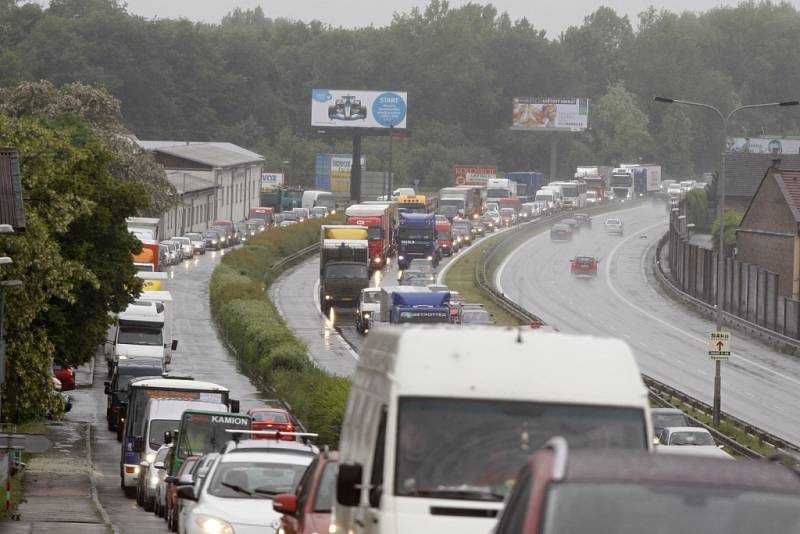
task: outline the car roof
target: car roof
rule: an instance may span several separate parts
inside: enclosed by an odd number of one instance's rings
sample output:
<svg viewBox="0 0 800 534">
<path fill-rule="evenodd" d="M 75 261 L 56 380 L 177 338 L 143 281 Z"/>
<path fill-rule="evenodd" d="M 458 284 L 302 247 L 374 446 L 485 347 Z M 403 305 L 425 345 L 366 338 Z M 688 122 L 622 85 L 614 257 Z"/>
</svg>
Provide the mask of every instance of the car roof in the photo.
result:
<svg viewBox="0 0 800 534">
<path fill-rule="evenodd" d="M 251 451 L 274 452 L 279 452 L 287 454 L 314 455 L 318 453 L 318 449 L 313 445 L 295 441 L 283 441 L 263 439 L 241 439 L 237 442 L 236 440 L 229 441 L 225 447 L 224 454 L 239 454 Z"/>
<path fill-rule="evenodd" d="M 670 433 L 687 432 L 699 432 L 711 435 L 710 431 L 705 428 L 701 427 L 667 427 L 663 429 Z"/>
<path fill-rule="evenodd" d="M 555 223 L 552 228 L 564 228 L 569 226 L 569 225 L 562 223 Z"/>
<path fill-rule="evenodd" d="M 668 408 L 651 408 L 651 414 L 659 414 L 663 415 L 665 414 L 676 415 L 680 414 L 681 415 L 686 415 L 683 411 L 677 408 Z"/>
<path fill-rule="evenodd" d="M 621 222 L 620 219 L 610 218 L 605 220 L 606 223 L 619 223 Z"/>
<path fill-rule="evenodd" d="M 657 454 L 626 450 L 596 450 L 583 449 L 568 452 L 565 480 L 570 481 L 599 482 L 659 482 L 677 484 L 754 489 L 758 490 L 800 492 L 800 476 L 790 469 L 775 463 L 756 461 L 745 461 L 731 462 L 725 459 Z"/>
</svg>

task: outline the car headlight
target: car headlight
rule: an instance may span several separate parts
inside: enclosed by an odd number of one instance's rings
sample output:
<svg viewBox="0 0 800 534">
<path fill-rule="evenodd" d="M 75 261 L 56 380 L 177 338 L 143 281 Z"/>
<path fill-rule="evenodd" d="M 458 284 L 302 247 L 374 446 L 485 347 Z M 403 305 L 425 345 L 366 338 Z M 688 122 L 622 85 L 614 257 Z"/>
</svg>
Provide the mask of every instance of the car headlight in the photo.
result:
<svg viewBox="0 0 800 534">
<path fill-rule="evenodd" d="M 371 312 L 364 312 L 363 314 L 363 318 L 368 319 L 371 317 Z"/>
<path fill-rule="evenodd" d="M 151 463 L 154 461 L 156 454 L 152 452 L 150 452 L 146 454 L 145 459 L 147 463 Z"/>
<path fill-rule="evenodd" d="M 157 475 L 152 475 L 150 478 L 150 485 L 151 487 L 155 487 L 158 483 L 159 479 Z"/>
<path fill-rule="evenodd" d="M 373 260 L 374 263 L 381 263 L 382 259 L 379 257 L 375 257 Z"/>
<path fill-rule="evenodd" d="M 194 520 L 196 525 L 199 526 L 203 534 L 234 534 L 233 527 L 227 522 L 219 518 L 203 515 L 197 515 Z"/>
<path fill-rule="evenodd" d="M 432 256 L 428 256 L 427 258 L 430 262 L 433 258 Z"/>
<path fill-rule="evenodd" d="M 398 258 L 399 261 L 401 261 L 405 259 L 406 258 L 402 255 L 399 255 Z"/>
</svg>

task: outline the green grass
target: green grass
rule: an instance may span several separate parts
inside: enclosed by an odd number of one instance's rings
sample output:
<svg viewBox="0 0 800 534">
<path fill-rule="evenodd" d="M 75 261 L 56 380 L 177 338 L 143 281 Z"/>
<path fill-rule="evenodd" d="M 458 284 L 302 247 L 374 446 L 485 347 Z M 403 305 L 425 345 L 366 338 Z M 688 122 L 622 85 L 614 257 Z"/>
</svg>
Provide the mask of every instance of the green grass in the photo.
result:
<svg viewBox="0 0 800 534">
<path fill-rule="evenodd" d="M 483 257 L 484 251 L 490 247 L 493 237 L 482 239 L 475 244 L 457 260 L 453 267 L 449 269 L 445 278 L 445 284 L 451 289 L 459 292 L 467 302 L 480 303 L 484 305 L 487 311 L 493 315 L 497 324 L 501 326 L 515 326 L 523 324 L 513 316 L 498 306 L 476 286 L 474 274 L 477 261 Z"/>
</svg>

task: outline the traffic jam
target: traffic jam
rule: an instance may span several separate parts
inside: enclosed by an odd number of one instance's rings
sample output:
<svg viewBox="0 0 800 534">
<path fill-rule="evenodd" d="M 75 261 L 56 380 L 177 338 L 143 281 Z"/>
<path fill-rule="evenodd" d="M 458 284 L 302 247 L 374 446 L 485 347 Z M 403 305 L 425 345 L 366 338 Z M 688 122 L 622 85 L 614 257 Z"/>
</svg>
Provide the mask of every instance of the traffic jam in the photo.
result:
<svg viewBox="0 0 800 534">
<path fill-rule="evenodd" d="M 270 208 L 253 208 L 247 221 L 217 220 L 206 233 L 155 241 L 156 220 L 131 218 L 129 228 L 145 245 L 135 260 L 146 289 L 138 300 L 118 316 L 106 352 L 109 374 L 106 384 L 108 430 L 117 434 L 121 491 L 144 511 L 163 518 L 170 531 L 191 534 L 386 532 L 530 533 L 670 531 L 749 532 L 758 524 L 767 532 L 800 532 L 800 476 L 779 463 L 738 460 L 680 409 L 652 408 L 633 353 L 624 341 L 568 335 L 534 321 L 530 328 L 499 328 L 484 305 L 471 303 L 436 279 L 440 262 L 460 254 L 493 233 L 533 222 L 548 224 L 552 246 L 593 235 L 623 236 L 623 221 L 617 214 L 593 215 L 593 209 L 619 203 L 614 191 L 594 186 L 585 168 L 574 180 L 545 183 L 541 173 L 513 173 L 480 186 L 456 185 L 427 196 L 405 187 L 386 198 L 345 207 L 345 224 L 322 224 L 319 245 L 319 313 L 352 317 L 363 338 L 338 444 L 315 444 L 316 434 L 279 403 L 243 412 L 225 385 L 170 373 L 175 315 L 163 272 L 175 253 L 178 259 L 244 243 L 255 234 L 333 214 L 337 205 L 320 191 L 305 191 L 302 209 L 276 213 Z M 574 278 L 596 278 L 602 258 L 576 254 L 565 267 Z"/>
</svg>

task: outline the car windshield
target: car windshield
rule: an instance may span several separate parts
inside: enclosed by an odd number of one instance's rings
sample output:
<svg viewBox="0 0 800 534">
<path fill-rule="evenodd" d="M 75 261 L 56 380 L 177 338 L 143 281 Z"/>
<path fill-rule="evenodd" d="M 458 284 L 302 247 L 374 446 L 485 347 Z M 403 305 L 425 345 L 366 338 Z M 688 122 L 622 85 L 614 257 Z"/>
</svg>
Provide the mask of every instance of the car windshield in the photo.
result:
<svg viewBox="0 0 800 534">
<path fill-rule="evenodd" d="M 367 279 L 367 268 L 365 265 L 345 264 L 332 264 L 325 267 L 325 274 L 326 278 L 339 279 Z"/>
<path fill-rule="evenodd" d="M 651 415 L 655 428 L 680 427 L 689 426 L 687 419 L 683 414 L 660 414 L 656 413 Z"/>
<path fill-rule="evenodd" d="M 163 444 L 164 434 L 167 431 L 177 430 L 180 425 L 180 420 L 167 420 L 157 419 L 150 421 L 149 436 L 149 445 L 151 449 L 158 449 Z"/>
<path fill-rule="evenodd" d="M 134 264 L 134 266 L 138 272 L 152 272 L 154 271 L 153 264 Z"/>
<path fill-rule="evenodd" d="M 401 227 L 398 231 L 398 238 L 402 240 L 429 240 L 433 239 L 433 230 L 429 228 L 413 228 Z"/>
<path fill-rule="evenodd" d="M 630 483 L 574 483 L 553 484 L 546 497 L 542 533 L 549 534 L 588 532 L 595 534 L 638 534 L 648 531 L 652 532 L 722 534 L 737 534 L 769 532 L 800 532 L 800 497 L 796 494 L 783 494 L 759 492 L 745 489 L 728 489 L 724 487 L 705 487 L 693 485 Z"/>
<path fill-rule="evenodd" d="M 120 392 L 126 392 L 131 381 L 136 378 L 144 376 L 161 376 L 163 372 L 162 368 L 150 367 L 142 367 L 136 366 L 134 367 L 125 369 L 125 373 L 121 372 L 118 376 L 117 381 L 117 390 Z"/>
<path fill-rule="evenodd" d="M 208 487 L 208 494 L 222 498 L 253 499 L 264 499 L 282 493 L 292 492 L 302 476 L 307 466 L 303 464 L 287 464 L 263 461 L 265 462 L 225 462 L 219 464 Z"/>
<path fill-rule="evenodd" d="M 433 268 L 430 262 L 426 260 L 411 260 L 409 264 L 409 271 L 417 271 L 421 272 L 428 273 L 432 272 Z"/>
<path fill-rule="evenodd" d="M 118 331 L 117 344 L 130 345 L 159 346 L 162 344 L 162 330 L 159 328 L 154 328 L 127 326 L 120 326 Z"/>
<path fill-rule="evenodd" d="M 338 465 L 334 462 L 328 462 L 325 466 L 321 479 L 318 485 L 316 497 L 314 504 L 314 513 L 331 513 L 333 505 L 333 493 L 336 483 L 336 478 L 338 471 Z"/>
<path fill-rule="evenodd" d="M 714 442 L 712 436 L 706 432 L 698 432 L 682 431 L 680 432 L 675 432 L 670 434 L 669 441 L 669 445 L 682 445 L 713 446 Z"/>
<path fill-rule="evenodd" d="M 191 413 L 184 413 L 179 437 L 178 458 L 219 451 L 231 438 L 231 433 L 227 430 L 251 430 L 251 417 L 236 414 L 229 415 L 221 414 Z"/>
<path fill-rule="evenodd" d="M 616 219 L 610 219 L 606 221 L 607 226 L 608 225 L 619 225 L 620 223 L 620 221 Z"/>
<path fill-rule="evenodd" d="M 281 411 L 268 411 L 256 411 L 251 414 L 254 422 L 263 422 L 284 423 L 288 423 L 289 419 L 286 413 Z"/>
<path fill-rule="evenodd" d="M 380 303 L 380 292 L 376 291 L 366 291 L 361 293 L 361 302 L 368 304 Z"/>
<path fill-rule="evenodd" d="M 398 437 L 395 485 L 395 495 L 501 501 L 509 490 L 521 465 L 552 436 L 564 436 L 573 448 L 605 448 L 646 449 L 645 420 L 641 409 L 616 407 L 537 403 L 516 401 L 405 397 L 400 399 L 397 433 Z"/>
<path fill-rule="evenodd" d="M 492 324 L 493 320 L 488 312 L 478 311 L 472 312 L 464 312 L 461 317 L 462 323 L 473 324 L 479 323 L 482 324 Z"/>
<path fill-rule="evenodd" d="M 299 219 L 299 215 L 301 215 L 297 212 L 284 212 L 283 215 L 283 220 L 286 221 L 295 221 Z"/>
<path fill-rule="evenodd" d="M 379 226 L 371 226 L 367 228 L 367 236 L 369 240 L 378 240 L 383 239 L 383 228 Z"/>
</svg>

